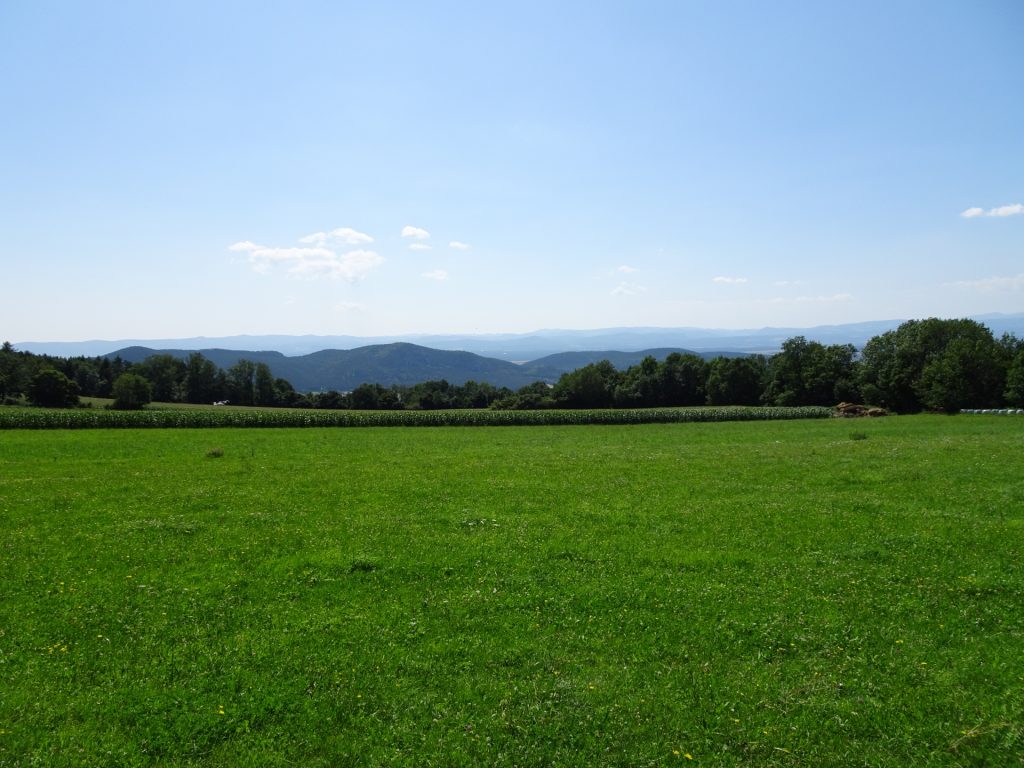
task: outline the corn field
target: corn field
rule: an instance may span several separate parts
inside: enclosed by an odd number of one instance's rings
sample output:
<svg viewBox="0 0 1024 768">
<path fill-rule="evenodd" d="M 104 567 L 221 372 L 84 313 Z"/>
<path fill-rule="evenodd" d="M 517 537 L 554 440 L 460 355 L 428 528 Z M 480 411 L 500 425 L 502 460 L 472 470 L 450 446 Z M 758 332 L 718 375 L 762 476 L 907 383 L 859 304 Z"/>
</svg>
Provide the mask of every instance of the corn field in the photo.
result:
<svg viewBox="0 0 1024 768">
<path fill-rule="evenodd" d="M 507 411 L 485 410 L 391 411 L 340 411 L 180 409 L 129 411 L 81 409 L 66 410 L 21 408 L 0 409 L 0 429 L 169 428 L 265 427 L 498 426 L 517 426 L 673 423 L 828 418 L 833 410 L 825 407 L 694 407 L 684 408 Z"/>
</svg>

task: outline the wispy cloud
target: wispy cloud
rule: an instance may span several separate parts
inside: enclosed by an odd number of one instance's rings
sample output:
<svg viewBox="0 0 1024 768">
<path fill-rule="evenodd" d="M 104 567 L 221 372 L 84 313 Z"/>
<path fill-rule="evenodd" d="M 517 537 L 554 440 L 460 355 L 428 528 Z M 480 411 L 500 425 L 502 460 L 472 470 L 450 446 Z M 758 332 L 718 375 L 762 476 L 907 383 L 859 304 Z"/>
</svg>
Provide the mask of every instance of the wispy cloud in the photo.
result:
<svg viewBox="0 0 1024 768">
<path fill-rule="evenodd" d="M 268 247 L 249 241 L 242 241 L 229 246 L 228 250 L 238 253 L 245 253 L 252 268 L 259 273 L 268 274 L 277 266 L 283 267 L 288 275 L 295 278 L 315 279 L 324 277 L 352 282 L 359 280 L 385 260 L 374 251 L 360 249 L 341 253 L 323 246 L 307 247 Z"/>
<path fill-rule="evenodd" d="M 424 243 L 419 242 L 415 242 L 408 246 L 410 250 L 419 251 L 427 251 L 432 250 L 432 246 Z"/>
<path fill-rule="evenodd" d="M 329 232 L 318 232 L 300 238 L 299 242 L 305 244 L 312 244 L 323 246 L 332 241 L 337 241 L 344 244 L 351 245 L 357 245 L 373 243 L 374 239 L 369 235 L 347 227 L 333 229 Z"/>
<path fill-rule="evenodd" d="M 646 291 L 646 287 L 638 284 L 626 282 L 621 282 L 611 291 L 611 295 L 616 296 L 630 296 L 637 295 Z"/>
<path fill-rule="evenodd" d="M 976 280 L 958 281 L 950 285 L 986 292 L 1018 291 L 1024 289 L 1024 273 L 1013 276 L 1002 276 L 986 278 Z"/>
<path fill-rule="evenodd" d="M 468 244 L 463 242 L 457 241 L 452 241 L 449 243 L 449 247 L 458 250 L 468 250 L 472 247 Z"/>
<path fill-rule="evenodd" d="M 406 238 L 410 238 L 418 240 L 428 239 L 430 237 L 430 233 L 424 229 L 407 225 L 401 229 L 401 237 Z"/>
<path fill-rule="evenodd" d="M 449 276 L 447 271 L 440 269 L 439 269 L 423 273 L 422 276 L 427 279 L 438 281 L 443 281 L 447 280 Z"/>
<path fill-rule="evenodd" d="M 989 217 L 1006 217 L 1024 214 L 1024 204 L 1019 203 L 993 208 L 988 210 L 978 207 L 972 207 L 967 209 L 960 213 L 961 217 L 966 218 Z"/>
<path fill-rule="evenodd" d="M 631 274 L 640 271 L 636 268 L 631 266 L 626 265 L 622 265 L 616 268 L 615 272 L 625 274 Z"/>
<path fill-rule="evenodd" d="M 713 278 L 713 282 L 719 284 L 743 284 L 748 282 L 748 279 L 743 277 L 717 276 Z"/>
</svg>

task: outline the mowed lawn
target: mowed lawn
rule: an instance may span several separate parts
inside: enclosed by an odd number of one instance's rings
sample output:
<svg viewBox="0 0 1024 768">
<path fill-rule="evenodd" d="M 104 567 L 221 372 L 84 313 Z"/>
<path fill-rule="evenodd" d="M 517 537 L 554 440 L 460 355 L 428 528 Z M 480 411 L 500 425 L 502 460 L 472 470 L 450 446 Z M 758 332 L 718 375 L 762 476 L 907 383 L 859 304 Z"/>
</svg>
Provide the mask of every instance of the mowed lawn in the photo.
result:
<svg viewBox="0 0 1024 768">
<path fill-rule="evenodd" d="M 0 765 L 409 766 L 779 765 L 784 766 L 1006 766 L 1024 763 L 1024 417 L 922 416 L 880 419 L 607 427 L 12 431 L 0 433 Z"/>
</svg>

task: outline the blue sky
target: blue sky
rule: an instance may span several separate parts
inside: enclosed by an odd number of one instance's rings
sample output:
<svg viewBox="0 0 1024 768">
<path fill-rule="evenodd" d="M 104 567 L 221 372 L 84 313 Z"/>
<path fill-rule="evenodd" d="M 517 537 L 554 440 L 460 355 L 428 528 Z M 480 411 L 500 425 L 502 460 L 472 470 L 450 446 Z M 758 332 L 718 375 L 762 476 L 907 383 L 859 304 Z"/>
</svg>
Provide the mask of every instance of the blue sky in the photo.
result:
<svg viewBox="0 0 1024 768">
<path fill-rule="evenodd" d="M 831 2 L 200 3 L 60 2 L 9 0 L 0 4 L 0 256 L 6 289 L 0 308 L 0 336 L 15 341 L 185 337 L 194 335 L 462 333 L 621 326 L 757 327 L 1024 311 L 1024 2 Z"/>
</svg>

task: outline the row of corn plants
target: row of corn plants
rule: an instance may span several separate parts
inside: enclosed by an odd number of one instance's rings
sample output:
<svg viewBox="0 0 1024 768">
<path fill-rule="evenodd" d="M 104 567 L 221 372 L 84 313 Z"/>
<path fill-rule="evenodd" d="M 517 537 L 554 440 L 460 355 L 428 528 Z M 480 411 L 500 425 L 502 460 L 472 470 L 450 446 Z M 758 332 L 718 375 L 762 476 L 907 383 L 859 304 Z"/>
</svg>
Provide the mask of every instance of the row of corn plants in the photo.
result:
<svg viewBox="0 0 1024 768">
<path fill-rule="evenodd" d="M 153 428 L 254 427 L 368 427 L 391 426 L 513 426 L 595 424 L 634 424 L 828 418 L 833 412 L 828 407 L 693 407 L 640 409 L 505 411 L 479 410 L 398 411 L 346 411 L 153 409 L 140 411 L 31 409 L 19 408 L 0 409 L 0 429 Z"/>
</svg>

